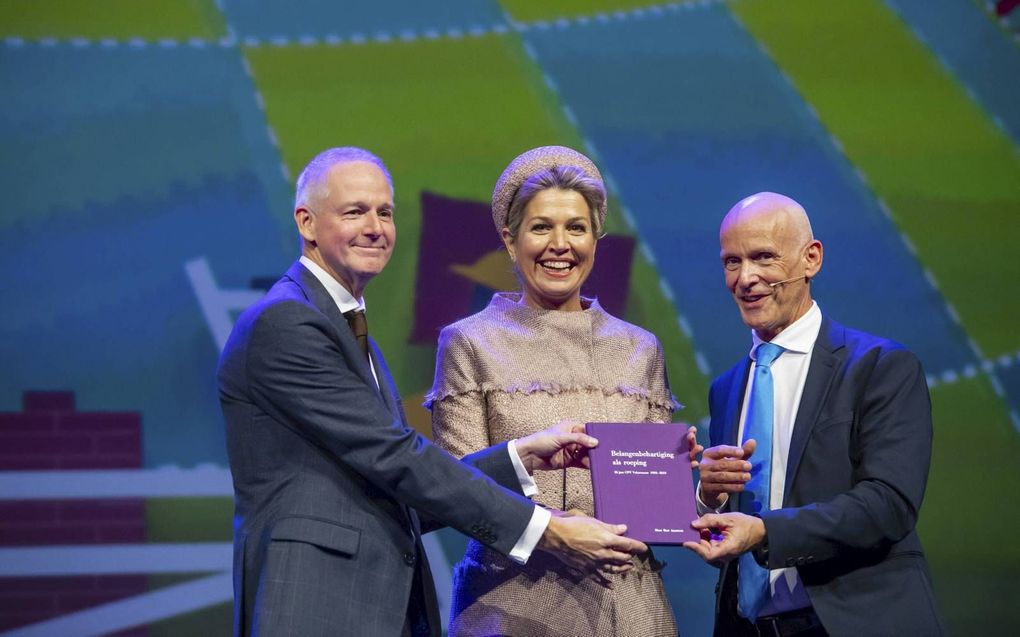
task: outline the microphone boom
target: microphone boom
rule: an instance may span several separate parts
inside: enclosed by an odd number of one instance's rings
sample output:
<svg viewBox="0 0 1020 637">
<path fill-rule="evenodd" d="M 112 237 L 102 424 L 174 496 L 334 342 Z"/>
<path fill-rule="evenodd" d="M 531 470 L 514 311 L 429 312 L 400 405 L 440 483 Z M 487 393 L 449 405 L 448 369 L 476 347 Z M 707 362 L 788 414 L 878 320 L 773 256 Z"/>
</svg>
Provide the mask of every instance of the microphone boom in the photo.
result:
<svg viewBox="0 0 1020 637">
<path fill-rule="evenodd" d="M 784 284 L 802 279 L 808 279 L 807 275 L 803 275 L 795 277 L 789 279 L 783 280 L 768 284 L 770 288 L 774 288 L 780 285 L 784 285 Z"/>
</svg>

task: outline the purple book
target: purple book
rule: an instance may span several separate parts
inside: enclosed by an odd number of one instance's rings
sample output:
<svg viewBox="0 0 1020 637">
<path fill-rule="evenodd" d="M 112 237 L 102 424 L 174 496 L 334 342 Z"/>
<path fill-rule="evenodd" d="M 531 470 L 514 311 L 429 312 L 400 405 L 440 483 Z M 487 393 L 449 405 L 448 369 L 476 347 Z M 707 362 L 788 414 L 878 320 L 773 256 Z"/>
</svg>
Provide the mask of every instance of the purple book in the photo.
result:
<svg viewBox="0 0 1020 637">
<path fill-rule="evenodd" d="M 688 426 L 681 424 L 631 423 L 586 423 L 586 432 L 599 440 L 598 446 L 589 452 L 596 518 L 609 523 L 626 524 L 628 529 L 625 535 L 649 544 L 678 544 L 699 539 L 699 533 L 689 525 L 698 518 L 686 435 Z"/>
</svg>

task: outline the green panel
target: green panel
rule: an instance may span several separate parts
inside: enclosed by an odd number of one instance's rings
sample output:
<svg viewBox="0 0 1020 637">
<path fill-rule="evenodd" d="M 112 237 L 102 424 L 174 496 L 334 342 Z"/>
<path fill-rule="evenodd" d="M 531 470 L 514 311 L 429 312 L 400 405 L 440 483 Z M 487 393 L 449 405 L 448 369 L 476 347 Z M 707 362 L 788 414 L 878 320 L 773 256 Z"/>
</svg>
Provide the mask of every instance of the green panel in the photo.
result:
<svg viewBox="0 0 1020 637">
<path fill-rule="evenodd" d="M 676 308 L 660 293 L 659 276 L 655 268 L 637 251 L 632 268 L 626 320 L 645 327 L 659 338 L 667 358 L 667 371 L 671 389 L 677 399 L 685 408 L 674 414 L 674 421 L 695 424 L 709 415 L 708 400 L 709 379 L 702 374 L 695 363 L 695 352 L 693 342 L 682 334 L 678 326 Z M 706 428 L 698 433 L 699 442 L 708 446 L 708 432 Z"/>
<path fill-rule="evenodd" d="M 990 287 L 975 282 L 1016 280 L 1020 275 L 1020 262 L 1013 249 L 988 249 L 992 246 L 1020 245 L 1020 153 L 908 29 L 880 0 L 842 0 L 822 3 L 811 0 L 749 0 L 728 5 L 766 48 L 833 134 L 841 141 L 848 158 L 864 172 L 876 194 L 887 202 L 897 223 L 916 245 L 919 258 L 933 272 L 947 300 L 956 308 L 966 329 L 987 357 L 1015 351 L 1018 343 L 1011 327 L 1020 311 L 1020 296 L 989 293 Z"/>
<path fill-rule="evenodd" d="M 189 613 L 174 616 L 164 620 L 147 624 L 148 637 L 177 637 L 187 635 L 230 635 L 233 627 L 233 608 L 231 602 L 220 604 Z M 149 576 L 149 589 L 153 591 L 173 585 L 183 583 L 204 577 L 209 574 L 192 574 L 188 575 L 175 574 Z"/>
<path fill-rule="evenodd" d="M 579 144 L 554 105 L 527 77 L 526 67 L 513 41 L 505 37 L 490 36 L 478 38 L 336 47 L 255 48 L 247 50 L 254 75 L 265 100 L 268 117 L 277 134 L 285 163 L 295 176 L 312 156 L 329 145 L 357 145 L 378 153 L 386 162 L 394 178 L 397 228 L 397 247 L 388 268 L 367 289 L 366 297 L 374 315 L 393 316 L 394 320 L 373 323 L 373 334 L 381 343 L 401 390 L 409 392 L 430 386 L 434 367 L 434 348 L 407 346 L 421 219 L 419 193 L 425 189 L 452 197 L 488 201 L 495 180 L 508 160 L 526 148 L 549 143 Z"/>
<path fill-rule="evenodd" d="M 86 2 L 79 0 L 5 0 L 0 6 L 0 36 L 15 36 L 30 39 L 45 37 L 67 38 L 72 37 L 128 39 L 136 37 L 146 39 L 169 38 L 216 38 L 225 34 L 224 22 L 213 0 L 93 0 Z"/>
<path fill-rule="evenodd" d="M 414 281 L 421 219 L 419 192 L 424 189 L 454 197 L 488 202 L 493 184 L 509 160 L 527 148 L 555 143 L 581 148 L 581 143 L 514 35 L 475 38 L 337 47 L 253 48 L 246 51 L 286 162 L 293 174 L 326 145 L 361 145 L 379 154 L 389 165 L 396 187 L 398 246 L 385 272 L 368 287 L 366 297 L 374 312 L 394 319 L 373 324 L 373 332 L 385 350 L 408 409 L 415 409 L 416 392 L 425 392 L 433 380 L 435 346 L 407 346 Z M 654 270 L 638 256 L 635 260 L 629 318 L 656 332 L 666 345 L 675 382 L 683 381 L 684 397 L 704 394 L 691 354 L 692 348 L 679 334 L 674 311 L 661 296 Z M 682 414 L 686 419 L 705 413 L 703 409 Z M 622 224 L 617 220 L 611 228 L 620 231 Z"/>
<path fill-rule="evenodd" d="M 950 624 L 952 635 L 991 635 L 1014 623 L 1016 610 L 1003 599 L 1017 599 L 1017 575 L 1020 571 L 1020 544 L 1011 540 L 1020 524 L 1020 510 L 1010 502 L 1018 487 L 1016 466 L 1020 451 L 1020 439 L 1016 436 L 1002 402 L 995 394 L 987 378 L 983 375 L 952 385 L 940 385 L 932 392 L 935 433 L 932 467 L 918 530 L 928 555 L 938 596 Z"/>
<path fill-rule="evenodd" d="M 170 498 L 150 499 L 146 501 L 147 540 L 152 543 L 177 543 L 232 542 L 233 499 L 229 497 L 205 498 Z M 228 635 L 232 629 L 232 604 L 224 603 L 149 624 L 149 636 L 154 637 L 203 634 Z M 204 574 L 178 574 L 152 575 L 148 578 L 150 591 L 208 576 Z"/>
<path fill-rule="evenodd" d="M 519 21 L 547 20 L 561 17 L 592 16 L 598 13 L 610 13 L 621 10 L 626 11 L 637 8 L 664 4 L 648 0 L 558 0 L 554 2 L 545 2 L 541 0 L 502 0 L 501 4 L 510 16 Z"/>
<path fill-rule="evenodd" d="M 625 320 L 645 328 L 657 336 L 666 355 L 667 373 L 671 390 L 684 408 L 674 414 L 674 421 L 696 424 L 703 418 L 708 416 L 708 379 L 696 368 L 694 343 L 679 329 L 677 310 L 661 292 L 659 274 L 640 250 L 636 249 L 632 264 Z M 606 233 L 633 236 L 633 231 L 628 228 L 619 212 L 621 205 L 611 192 L 606 222 Z M 700 437 L 702 442 L 708 444 L 707 428 Z"/>
<path fill-rule="evenodd" d="M 165 620 L 148 624 L 148 637 L 179 637 L 185 635 L 231 635 L 233 626 L 233 608 L 231 603 L 225 603 L 190 613 L 175 616 Z"/>
<path fill-rule="evenodd" d="M 146 501 L 146 523 L 148 541 L 153 543 L 190 542 L 232 542 L 232 529 L 233 499 L 229 497 L 205 498 L 168 498 L 150 499 Z"/>
</svg>

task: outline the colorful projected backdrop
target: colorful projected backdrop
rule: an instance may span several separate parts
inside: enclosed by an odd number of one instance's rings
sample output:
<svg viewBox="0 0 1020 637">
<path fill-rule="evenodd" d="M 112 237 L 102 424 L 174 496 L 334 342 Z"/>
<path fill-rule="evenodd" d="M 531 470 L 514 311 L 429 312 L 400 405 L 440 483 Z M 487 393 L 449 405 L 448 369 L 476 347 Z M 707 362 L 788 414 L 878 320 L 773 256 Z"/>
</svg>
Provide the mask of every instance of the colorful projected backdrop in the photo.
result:
<svg viewBox="0 0 1020 637">
<path fill-rule="evenodd" d="M 523 149 L 551 143 L 575 146 L 597 159 L 612 190 L 609 237 L 591 286 L 618 314 L 655 332 L 665 345 L 673 389 L 686 408 L 677 418 L 704 424 L 708 381 L 747 351 L 748 337 L 720 282 L 716 224 L 733 201 L 761 189 L 781 191 L 806 204 L 828 256 L 815 290 L 823 309 L 848 324 L 896 338 L 918 352 L 927 368 L 935 409 L 935 457 L 920 526 L 942 604 L 955 632 L 995 634 L 1012 622 L 1020 548 L 1013 540 L 1020 517 L 1009 496 L 1020 486 L 1020 342 L 1016 282 L 1020 277 L 1020 55 L 1016 17 L 996 23 L 979 0 L 717 0 L 656 4 L 636 0 L 377 2 L 198 0 L 9 0 L 0 6 L 2 251 L 4 309 L 0 320 L 0 630 L 27 635 L 127 635 L 226 634 L 230 624 L 230 485 L 213 377 L 215 360 L 233 320 L 298 254 L 291 216 L 292 179 L 313 153 L 332 145 L 362 145 L 386 158 L 395 180 L 399 230 L 396 256 L 367 292 L 373 313 L 393 318 L 372 324 L 419 428 L 428 433 L 428 415 L 416 405 L 431 382 L 438 325 L 478 308 L 492 291 L 512 284 L 484 205 L 503 166 Z M 665 550 L 667 582 L 683 636 L 709 635 L 715 573 L 681 550 Z M 464 540 L 444 531 L 428 541 L 443 601 Z"/>
</svg>

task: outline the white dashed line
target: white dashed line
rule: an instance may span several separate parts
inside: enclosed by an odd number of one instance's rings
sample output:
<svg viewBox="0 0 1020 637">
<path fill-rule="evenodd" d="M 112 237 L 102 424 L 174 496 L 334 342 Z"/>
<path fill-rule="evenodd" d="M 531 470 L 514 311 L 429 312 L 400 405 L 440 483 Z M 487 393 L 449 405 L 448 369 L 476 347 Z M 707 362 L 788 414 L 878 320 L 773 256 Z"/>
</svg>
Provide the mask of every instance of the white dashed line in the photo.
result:
<svg viewBox="0 0 1020 637">
<path fill-rule="evenodd" d="M 406 29 L 397 34 L 384 31 L 375 33 L 370 38 L 361 33 L 345 34 L 328 34 L 319 37 L 304 35 L 295 39 L 280 35 L 265 38 L 251 37 L 239 38 L 231 24 L 227 23 L 227 37 L 215 40 L 194 37 L 179 40 L 167 38 L 147 42 L 169 48 L 186 45 L 196 48 L 204 48 L 213 44 L 223 47 L 235 47 L 239 44 L 251 48 L 261 47 L 265 42 L 277 47 L 299 46 L 306 47 L 320 45 L 337 46 L 342 44 L 359 45 L 371 40 L 378 43 L 411 42 L 421 39 L 435 40 L 440 38 L 461 39 L 467 36 L 482 37 L 491 34 L 503 35 L 510 31 L 525 32 L 532 29 L 547 31 L 552 29 L 561 30 L 588 26 L 594 23 L 602 24 L 663 16 L 666 10 L 705 8 L 726 0 L 703 0 L 697 1 L 667 3 L 607 13 L 561 17 L 524 22 L 513 20 L 508 17 L 506 22 L 489 25 L 474 24 L 463 27 L 450 27 L 445 29 L 425 28 L 420 30 Z M 64 44 L 84 48 L 98 45 L 107 48 L 127 47 L 143 48 L 129 43 L 143 38 L 133 37 L 121 40 L 112 38 L 95 40 L 79 37 L 64 38 L 46 37 L 35 39 L 16 36 L 8 36 L 3 39 L 4 47 L 13 48 L 35 45 L 50 47 Z M 225 17 L 226 13 L 218 0 L 217 5 Z"/>
<path fill-rule="evenodd" d="M 893 215 L 891 210 L 872 188 L 865 173 L 845 154 L 843 145 L 833 133 L 827 129 L 813 106 L 799 90 L 788 75 L 775 60 L 765 45 L 758 41 L 759 47 L 771 60 L 775 69 L 784 79 L 797 98 L 802 102 L 808 114 L 827 135 L 833 145 L 853 171 L 878 205 L 883 214 L 892 221 Z M 954 323 L 962 329 L 966 330 L 955 308 L 944 296 L 933 273 L 925 266 L 923 270 L 924 277 L 933 290 L 939 294 L 943 301 L 945 311 Z M 943 372 L 939 379 L 942 384 L 956 382 L 961 374 L 968 372 L 970 368 L 958 371 L 950 370 Z M 968 336 L 967 341 L 972 352 L 979 361 L 983 360 L 983 354 L 972 338 Z M 916 256 L 916 248 L 904 232 L 901 236 L 908 251 Z M 753 40 L 757 40 L 738 17 L 733 13 L 732 18 Z M 994 370 L 988 374 L 994 385 L 998 382 Z M 931 384 L 935 384 L 936 377 L 929 377 Z M 915 30 L 915 35 L 923 41 L 922 37 Z M 944 65 L 951 73 L 952 69 Z M 1020 147 L 1016 148 L 1020 153 Z"/>
<path fill-rule="evenodd" d="M 677 321 L 682 333 L 688 338 L 692 338 L 693 333 L 690 325 L 686 318 L 681 315 L 677 315 Z"/>
<path fill-rule="evenodd" d="M 639 241 L 638 246 L 641 253 L 643 257 L 648 263 L 654 267 L 656 266 L 656 260 L 649 246 L 644 241 Z"/>
<path fill-rule="evenodd" d="M 675 302 L 675 296 L 669 283 L 664 279 L 660 277 L 659 282 L 660 290 L 664 297 L 672 304 Z"/>
<path fill-rule="evenodd" d="M 705 357 L 701 352 L 696 350 L 695 353 L 695 361 L 700 372 L 707 378 L 712 378 L 711 369 Z"/>
<path fill-rule="evenodd" d="M 902 241 L 906 247 L 908 251 L 912 256 L 917 257 L 917 251 L 915 245 L 905 233 L 901 232 L 900 231 L 899 235 Z"/>
</svg>

